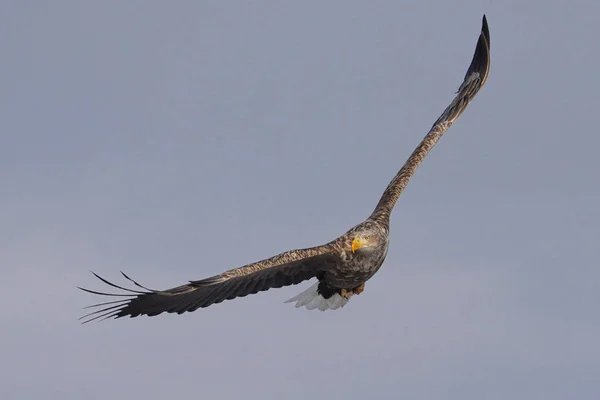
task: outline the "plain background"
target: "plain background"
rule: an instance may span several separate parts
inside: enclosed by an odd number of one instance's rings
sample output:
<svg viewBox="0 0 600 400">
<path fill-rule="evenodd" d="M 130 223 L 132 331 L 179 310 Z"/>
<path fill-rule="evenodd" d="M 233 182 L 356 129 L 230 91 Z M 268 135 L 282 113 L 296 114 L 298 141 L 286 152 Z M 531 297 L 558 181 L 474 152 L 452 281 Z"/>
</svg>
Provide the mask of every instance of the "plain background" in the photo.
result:
<svg viewBox="0 0 600 400">
<path fill-rule="evenodd" d="M 4 1 L 0 14 L 0 302 L 0 395 L 1 399 L 235 398 L 592 399 L 600 398 L 599 189 L 598 134 L 600 3 L 596 1 L 339 1 L 290 2 Z M 385 266 L 343 310 L 324 313 L 297 309 L 283 301 L 308 287 L 307 283 L 228 302 L 193 313 L 79 325 L 82 308 L 99 299 L 75 289 L 77 285 L 104 290 L 89 270 L 121 283 L 120 269 L 152 288 L 167 288 L 277 254 L 330 241 L 370 214 L 384 188 L 458 89 L 474 50 L 483 13 L 487 14 L 491 32 L 492 68 L 488 83 L 421 166 L 392 213 L 391 245 Z"/>
</svg>

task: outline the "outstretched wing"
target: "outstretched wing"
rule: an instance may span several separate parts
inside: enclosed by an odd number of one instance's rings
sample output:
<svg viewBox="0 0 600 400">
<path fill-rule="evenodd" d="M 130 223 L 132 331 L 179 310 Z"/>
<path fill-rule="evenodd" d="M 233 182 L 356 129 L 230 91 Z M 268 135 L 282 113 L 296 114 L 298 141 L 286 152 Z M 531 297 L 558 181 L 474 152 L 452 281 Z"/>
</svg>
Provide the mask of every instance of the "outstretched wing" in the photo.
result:
<svg viewBox="0 0 600 400">
<path fill-rule="evenodd" d="M 185 285 L 161 291 L 149 289 L 139 284 L 123 273 L 124 277 L 143 290 L 130 289 L 114 284 L 94 273 L 96 277 L 108 285 L 127 292 L 118 294 L 105 293 L 82 288 L 80 289 L 93 294 L 118 297 L 123 297 L 123 299 L 96 304 L 85 308 L 98 309 L 79 318 L 85 323 L 98 319 L 117 318 L 128 316 L 133 317 L 141 315 L 155 316 L 164 312 L 181 314 L 228 300 L 267 290 L 296 284 L 320 275 L 329 268 L 336 264 L 337 255 L 329 244 L 312 248 L 288 251 L 265 260 L 234 269 L 203 280 L 191 281 Z"/>
<path fill-rule="evenodd" d="M 378 220 L 387 221 L 393 208 L 399 197 L 420 164 L 439 139 L 464 111 L 467 106 L 483 86 L 487 79 L 490 67 L 490 35 L 486 18 L 484 14 L 481 31 L 471 63 L 454 99 L 435 122 L 430 130 L 405 163 L 386 189 L 370 218 Z"/>
</svg>

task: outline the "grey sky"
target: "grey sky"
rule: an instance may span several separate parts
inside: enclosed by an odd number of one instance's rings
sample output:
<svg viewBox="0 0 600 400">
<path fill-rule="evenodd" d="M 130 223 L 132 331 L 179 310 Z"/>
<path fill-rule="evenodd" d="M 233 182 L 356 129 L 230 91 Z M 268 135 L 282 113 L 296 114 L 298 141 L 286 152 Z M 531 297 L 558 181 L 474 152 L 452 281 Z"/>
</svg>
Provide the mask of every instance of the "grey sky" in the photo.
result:
<svg viewBox="0 0 600 400">
<path fill-rule="evenodd" d="M 600 211 L 598 136 L 600 4 L 596 1 L 485 1 L 185 2 L 5 2 L 0 13 L 0 89 L 0 204 L 1 398 L 115 399 L 120 398 L 250 398 L 565 399 L 597 399 L 600 395 L 599 237 Z M 296 309 L 282 302 L 310 285 L 275 290 L 186 314 L 78 325 L 81 308 L 97 299 L 75 289 L 75 285 L 102 288 L 88 270 L 119 280 L 119 269 L 151 287 L 164 288 L 201 278 L 293 248 L 312 246 L 332 239 L 370 214 L 382 191 L 457 90 L 473 53 L 483 12 L 487 14 L 491 30 L 492 69 L 486 86 L 422 164 L 393 212 L 390 250 L 384 267 L 342 311 L 323 313 Z"/>
</svg>

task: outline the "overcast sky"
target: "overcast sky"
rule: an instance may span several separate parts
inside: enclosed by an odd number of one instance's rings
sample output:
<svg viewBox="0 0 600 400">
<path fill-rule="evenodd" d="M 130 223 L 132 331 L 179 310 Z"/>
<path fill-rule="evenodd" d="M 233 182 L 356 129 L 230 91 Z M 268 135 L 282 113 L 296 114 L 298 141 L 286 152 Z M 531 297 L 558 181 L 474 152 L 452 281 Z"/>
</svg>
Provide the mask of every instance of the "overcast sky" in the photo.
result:
<svg viewBox="0 0 600 400">
<path fill-rule="evenodd" d="M 600 2 L 590 1 L 337 1 L 287 2 L 192 2 L 108 1 L 4 2 L 0 14 L 0 261 L 1 268 L 0 399 L 58 398 L 63 399 L 173 398 L 356 399 L 596 399 L 600 397 L 600 287 L 599 81 Z M 291 249 L 317 245 L 335 238 L 370 214 L 383 190 L 453 96 L 471 60 L 484 12 L 491 30 L 492 66 L 488 83 L 420 167 L 392 214 L 390 248 L 384 267 L 345 308 L 332 312 L 299 310 L 282 302 L 309 286 L 310 282 L 232 301 L 187 314 L 108 321 L 81 326 L 77 319 L 96 298 L 74 287 L 105 288 L 89 273 L 90 269 L 121 283 L 120 269 L 152 288 L 163 289 L 199 279 Z"/>
</svg>

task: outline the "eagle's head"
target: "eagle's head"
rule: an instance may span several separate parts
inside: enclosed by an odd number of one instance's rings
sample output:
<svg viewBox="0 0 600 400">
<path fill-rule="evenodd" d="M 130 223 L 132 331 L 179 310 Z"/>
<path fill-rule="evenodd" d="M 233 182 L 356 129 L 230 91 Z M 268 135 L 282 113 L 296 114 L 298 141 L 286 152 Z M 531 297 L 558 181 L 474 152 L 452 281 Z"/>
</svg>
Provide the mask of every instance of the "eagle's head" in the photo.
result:
<svg viewBox="0 0 600 400">
<path fill-rule="evenodd" d="M 360 225 L 352 232 L 350 237 L 352 238 L 351 247 L 351 253 L 368 254 L 375 250 L 380 250 L 386 247 L 388 240 L 387 230 L 375 223 L 366 223 Z"/>
</svg>

